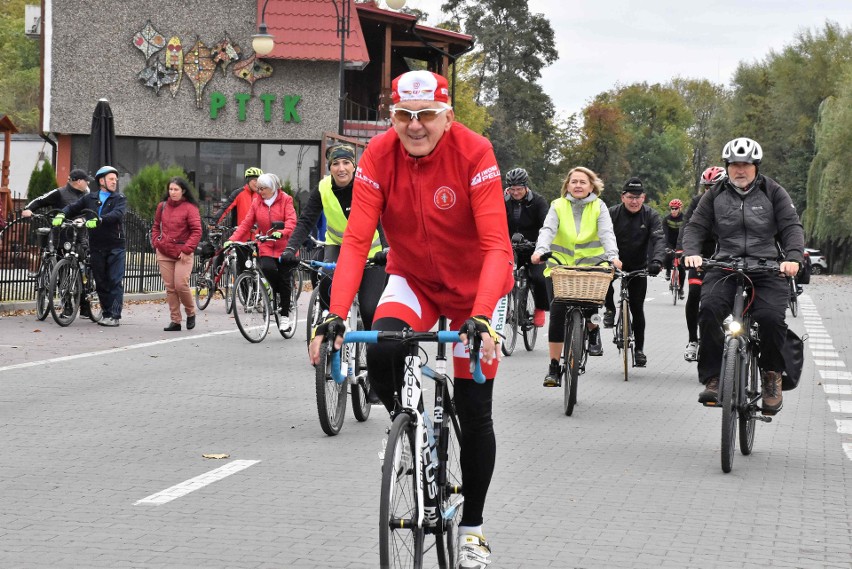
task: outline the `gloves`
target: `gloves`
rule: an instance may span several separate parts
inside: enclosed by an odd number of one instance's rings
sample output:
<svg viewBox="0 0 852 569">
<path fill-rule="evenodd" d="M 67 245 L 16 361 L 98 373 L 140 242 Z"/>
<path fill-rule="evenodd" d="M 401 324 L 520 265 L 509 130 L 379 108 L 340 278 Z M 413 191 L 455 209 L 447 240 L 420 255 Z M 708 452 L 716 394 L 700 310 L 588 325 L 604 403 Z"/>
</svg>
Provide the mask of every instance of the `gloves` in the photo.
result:
<svg viewBox="0 0 852 569">
<path fill-rule="evenodd" d="M 54 217 L 51 223 L 51 225 L 55 227 L 60 226 L 65 218 L 65 217 L 64 213 L 60 213 Z"/>
<path fill-rule="evenodd" d="M 90 229 L 94 229 L 95 228 L 99 225 L 100 221 L 98 218 L 94 218 L 87 220 L 85 223 L 86 228 Z"/>
<path fill-rule="evenodd" d="M 229 240 L 223 243 L 223 249 L 227 249 L 232 246 L 233 242 Z"/>
<path fill-rule="evenodd" d="M 323 335 L 327 340 L 330 336 L 332 337 L 343 336 L 345 332 L 345 325 L 341 317 L 330 312 L 323 321 L 314 328 L 311 338 L 311 340 L 318 335 Z"/>
<path fill-rule="evenodd" d="M 649 265 L 647 270 L 649 275 L 653 277 L 657 276 L 661 272 L 662 264 L 658 261 L 652 261 Z"/>
<path fill-rule="evenodd" d="M 389 248 L 385 248 L 377 253 L 369 260 L 375 265 L 382 266 L 386 265 L 387 261 L 387 256 L 389 252 Z"/>
<path fill-rule="evenodd" d="M 299 260 L 296 256 L 294 249 L 287 247 L 279 257 L 279 262 L 284 266 L 288 268 L 294 267 L 299 264 Z"/>
<path fill-rule="evenodd" d="M 274 231 L 271 233 L 271 237 L 275 238 L 273 239 L 278 239 L 282 238 L 283 234 L 279 231 Z"/>
<path fill-rule="evenodd" d="M 684 254 L 683 250 L 676 250 L 675 253 L 675 257 L 679 259 L 683 257 L 684 255 Z"/>
<path fill-rule="evenodd" d="M 476 338 L 478 339 L 480 334 L 483 332 L 489 334 L 496 344 L 499 340 L 499 336 L 495 330 L 491 327 L 490 319 L 485 316 L 480 315 L 478 316 L 474 316 L 465 321 L 460 330 L 460 333 L 466 334 L 469 342 Z"/>
<path fill-rule="evenodd" d="M 524 235 L 518 232 L 512 235 L 511 240 L 513 244 L 517 244 L 521 243 L 525 240 Z"/>
</svg>

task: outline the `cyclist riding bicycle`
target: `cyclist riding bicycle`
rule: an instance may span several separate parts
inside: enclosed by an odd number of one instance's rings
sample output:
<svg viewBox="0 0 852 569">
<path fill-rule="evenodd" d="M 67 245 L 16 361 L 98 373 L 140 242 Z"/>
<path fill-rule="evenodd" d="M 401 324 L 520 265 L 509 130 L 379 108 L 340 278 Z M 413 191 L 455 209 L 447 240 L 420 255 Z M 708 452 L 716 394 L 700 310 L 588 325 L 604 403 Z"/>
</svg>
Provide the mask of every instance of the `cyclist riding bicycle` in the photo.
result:
<svg viewBox="0 0 852 569">
<path fill-rule="evenodd" d="M 279 259 L 286 266 L 291 269 L 300 263 L 297 253 L 324 213 L 326 220 L 325 247 L 323 247 L 323 262 L 337 262 L 353 202 L 353 189 L 356 165 L 355 148 L 349 144 L 342 143 L 329 146 L 326 152 L 326 158 L 330 172 L 311 193 L 298 219 L 296 227 Z M 366 330 L 371 329 L 374 313 L 387 279 L 384 269 L 381 265 L 385 259 L 386 254 L 382 232 L 376 230 L 369 252 L 369 257 L 379 263 L 365 271 L 358 293 L 360 312 Z M 328 311 L 330 296 L 330 279 L 321 279 L 318 284 L 320 291 L 320 302 L 323 309 Z"/>
<path fill-rule="evenodd" d="M 564 303 L 553 301 L 553 284 L 550 275 L 552 268 L 558 265 L 597 265 L 606 260 L 621 269 L 621 263 L 609 211 L 599 196 L 603 190 L 603 181 L 591 170 L 584 167 L 576 167 L 569 171 L 562 184 L 561 197 L 552 202 L 544 224 L 541 229 L 531 261 L 535 264 L 540 264 L 542 255 L 551 251 L 545 270 L 548 294 L 551 301 L 551 314 L 548 337 L 550 363 L 543 383 L 544 387 L 558 387 L 561 373 L 559 361 L 564 341 L 566 307 Z M 598 356 L 603 354 L 599 326 L 589 323 L 589 355 Z M 585 310 L 586 316 L 597 313 L 597 307 Z"/>
<path fill-rule="evenodd" d="M 715 237 L 717 244 L 713 259 L 725 261 L 741 257 L 749 262 L 778 263 L 781 272 L 789 277 L 796 276 L 803 259 L 804 239 L 803 228 L 788 192 L 775 181 L 759 173 L 763 152 L 760 144 L 748 138 L 736 138 L 725 144 L 722 154 L 728 177 L 704 195 L 684 232 L 684 260 L 688 267 L 700 268 L 702 264 L 701 249 L 706 238 Z M 785 314 L 789 296 L 789 287 L 784 279 L 770 273 L 750 274 L 750 280 L 754 289 L 752 315 L 760 327 L 761 351 L 759 358 L 762 387 L 762 411 L 764 415 L 775 415 L 782 407 L 782 373 L 785 368 L 782 351 L 786 337 Z M 699 314 L 700 348 L 698 363 L 699 381 L 705 386 L 699 397 L 700 404 L 717 402 L 724 336 L 722 322 L 730 314 L 736 282 L 721 271 L 711 271 L 704 277 Z M 782 258 L 781 251 L 786 252 L 786 261 Z"/>
<path fill-rule="evenodd" d="M 667 247 L 672 251 L 666 253 L 665 261 L 666 271 L 666 280 L 670 279 L 672 270 L 674 269 L 674 261 L 678 254 L 677 242 L 680 229 L 684 222 L 685 218 L 683 214 L 683 202 L 679 199 L 674 199 L 669 202 L 670 213 L 662 219 L 662 225 Z M 677 268 L 679 275 L 679 291 L 678 295 L 680 300 L 684 300 L 684 288 L 685 270 L 681 262 Z"/>
<path fill-rule="evenodd" d="M 509 232 L 513 237 L 517 234 L 523 235 L 524 239 L 533 243 L 537 240 L 539 232 L 544 223 L 549 207 L 546 200 L 541 196 L 533 192 L 529 187 L 529 178 L 527 172 L 522 168 L 515 168 L 506 173 L 505 180 L 505 201 Z M 543 328 L 545 321 L 545 313 L 549 308 L 549 304 L 544 274 L 545 266 L 530 264 L 531 253 L 521 253 L 518 259 L 518 266 L 529 265 L 529 281 L 535 303 L 534 318 L 534 326 Z"/>
<path fill-rule="evenodd" d="M 263 273 L 273 291 L 279 294 L 281 301 L 279 308 L 279 329 L 284 332 L 290 328 L 289 316 L 291 292 L 290 271 L 277 260 L 283 251 L 286 242 L 295 228 L 297 220 L 292 198 L 281 189 L 280 181 L 276 175 L 267 173 L 259 176 L 257 182 L 258 199 L 254 201 L 245 217 L 224 245 L 228 247 L 232 241 L 245 241 L 252 238 L 253 227 L 257 227 L 257 233 L 266 234 L 272 229 L 273 221 L 284 221 L 284 229 L 270 233 L 275 239 L 258 244 L 258 262 Z"/>
<path fill-rule="evenodd" d="M 665 260 L 665 246 L 661 221 L 658 213 L 644 203 L 646 197 L 642 181 L 637 177 L 631 177 L 622 188 L 622 204 L 610 208 L 610 213 L 617 242 L 620 258 L 624 266 L 623 271 L 628 272 L 647 268 L 649 276 L 653 277 L 659 274 Z M 644 367 L 647 363 L 647 357 L 644 352 L 645 328 L 644 303 L 647 290 L 647 277 L 641 276 L 630 280 L 628 284 L 630 313 L 632 317 L 635 342 L 634 346 L 634 359 L 636 367 Z M 615 306 L 614 297 L 614 287 L 610 284 L 605 301 L 606 311 L 604 321 L 605 327 L 612 327 L 614 323 Z"/>
<path fill-rule="evenodd" d="M 688 335 L 688 343 L 684 352 L 684 360 L 689 361 L 698 361 L 698 316 L 702 282 L 705 273 L 694 268 L 688 268 L 688 294 L 685 306 L 685 312 Z M 691 201 L 684 215 L 684 221 L 679 233 L 676 249 L 683 252 L 682 240 L 685 227 L 689 222 L 702 197 L 712 186 L 725 179 L 727 175 L 723 167 L 714 166 L 705 169 L 700 178 L 700 192 Z M 703 243 L 700 253 L 702 257 L 709 258 L 715 250 L 715 241 L 711 237 Z"/>
<path fill-rule="evenodd" d="M 317 364 L 321 342 L 326 333 L 336 337 L 338 346 L 342 344 L 343 320 L 357 291 L 380 217 L 390 248 L 387 258 L 388 283 L 377 308 L 372 330 L 430 330 L 442 314 L 449 318 L 451 328 L 462 330 L 464 342 L 482 341 L 481 363 L 486 380 L 482 385 L 471 380 L 470 361 L 462 343 L 454 346 L 454 398 L 461 427 L 461 463 L 464 507 L 459 529 L 459 568 L 481 569 L 490 563 L 490 550 L 482 529 L 484 504 L 494 468 L 496 444 L 491 413 L 494 378 L 497 372 L 499 347 L 490 320 L 500 299 L 513 288 L 512 252 L 506 225 L 499 169 L 490 142 L 454 120 L 446 78 L 423 70 L 406 72 L 392 81 L 391 129 L 373 138 L 362 157 L 356 174 L 352 206 L 332 286 L 329 316 L 316 330 L 310 349 L 311 362 Z M 388 410 L 395 410 L 395 394 L 401 385 L 406 349 L 380 343 L 367 348 L 367 365 L 371 384 Z"/>
</svg>

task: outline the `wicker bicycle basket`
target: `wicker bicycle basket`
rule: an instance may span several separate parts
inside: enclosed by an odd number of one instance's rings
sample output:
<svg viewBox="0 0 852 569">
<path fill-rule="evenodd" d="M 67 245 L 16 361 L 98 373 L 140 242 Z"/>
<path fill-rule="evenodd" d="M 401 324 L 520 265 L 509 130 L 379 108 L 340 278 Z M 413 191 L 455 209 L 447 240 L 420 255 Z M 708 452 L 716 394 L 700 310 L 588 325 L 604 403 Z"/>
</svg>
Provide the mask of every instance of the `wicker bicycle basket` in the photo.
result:
<svg viewBox="0 0 852 569">
<path fill-rule="evenodd" d="M 560 265 L 552 268 L 551 273 L 555 300 L 566 302 L 580 302 L 600 304 L 604 303 L 609 285 L 612 280 L 614 272 L 613 267 L 581 266 L 566 266 Z"/>
</svg>

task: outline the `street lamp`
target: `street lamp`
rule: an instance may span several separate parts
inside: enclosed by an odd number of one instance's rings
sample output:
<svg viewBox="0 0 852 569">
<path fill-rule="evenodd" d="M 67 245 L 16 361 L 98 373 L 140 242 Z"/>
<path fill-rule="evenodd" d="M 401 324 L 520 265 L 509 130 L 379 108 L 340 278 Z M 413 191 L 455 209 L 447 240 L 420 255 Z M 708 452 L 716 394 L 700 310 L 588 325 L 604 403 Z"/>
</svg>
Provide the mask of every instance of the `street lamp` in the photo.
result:
<svg viewBox="0 0 852 569">
<path fill-rule="evenodd" d="M 258 33 L 252 36 L 252 47 L 257 56 L 265 56 L 272 52 L 274 48 L 274 36 L 268 33 L 267 27 L 265 23 L 265 14 L 267 6 L 269 0 L 265 0 L 261 13 L 261 22 L 258 28 Z"/>
</svg>

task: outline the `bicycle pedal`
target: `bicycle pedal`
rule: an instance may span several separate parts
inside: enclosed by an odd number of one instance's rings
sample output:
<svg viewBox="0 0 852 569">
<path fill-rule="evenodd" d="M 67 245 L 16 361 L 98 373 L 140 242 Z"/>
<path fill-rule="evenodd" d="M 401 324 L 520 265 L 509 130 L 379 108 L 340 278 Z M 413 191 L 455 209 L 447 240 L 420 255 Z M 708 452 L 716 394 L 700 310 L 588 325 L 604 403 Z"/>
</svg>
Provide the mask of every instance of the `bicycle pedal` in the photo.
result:
<svg viewBox="0 0 852 569">
<path fill-rule="evenodd" d="M 719 407 L 719 403 L 718 402 L 714 402 L 710 401 L 712 402 L 707 402 L 701 403 L 706 407 Z"/>
</svg>

